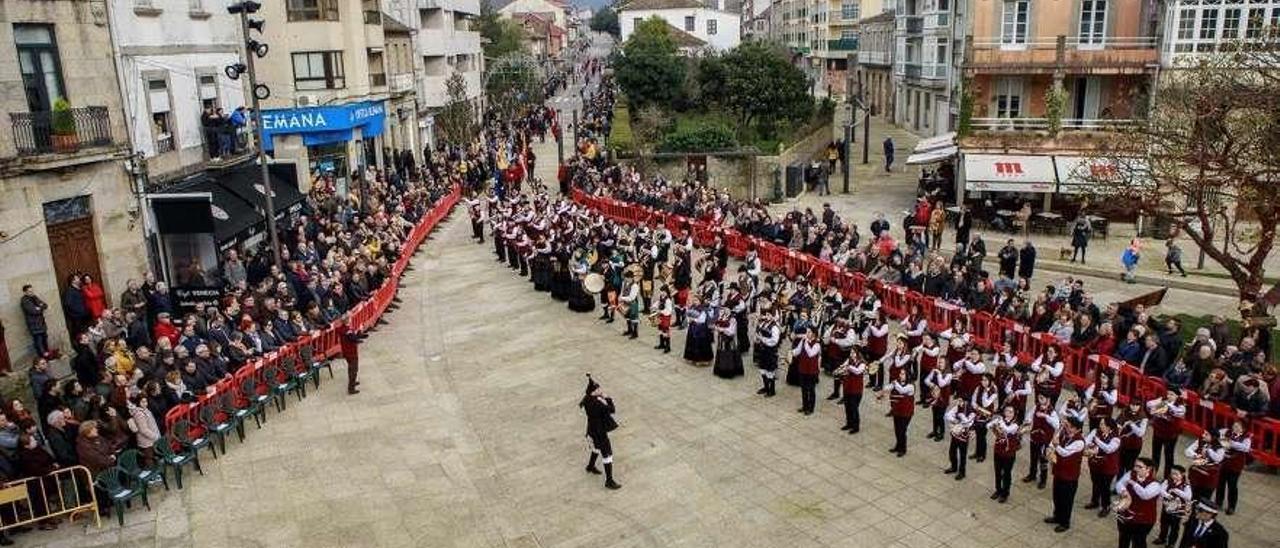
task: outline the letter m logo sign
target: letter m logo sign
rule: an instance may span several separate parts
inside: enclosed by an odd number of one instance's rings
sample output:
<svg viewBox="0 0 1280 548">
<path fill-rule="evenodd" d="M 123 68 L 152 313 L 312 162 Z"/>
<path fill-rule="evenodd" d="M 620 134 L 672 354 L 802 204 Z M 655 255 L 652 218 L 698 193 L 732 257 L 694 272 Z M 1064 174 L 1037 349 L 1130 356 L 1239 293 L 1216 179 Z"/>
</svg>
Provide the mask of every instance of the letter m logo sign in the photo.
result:
<svg viewBox="0 0 1280 548">
<path fill-rule="evenodd" d="M 996 162 L 994 164 L 997 175 L 1004 175 L 1009 176 L 1022 175 L 1023 173 L 1022 167 L 1020 162 Z"/>
</svg>

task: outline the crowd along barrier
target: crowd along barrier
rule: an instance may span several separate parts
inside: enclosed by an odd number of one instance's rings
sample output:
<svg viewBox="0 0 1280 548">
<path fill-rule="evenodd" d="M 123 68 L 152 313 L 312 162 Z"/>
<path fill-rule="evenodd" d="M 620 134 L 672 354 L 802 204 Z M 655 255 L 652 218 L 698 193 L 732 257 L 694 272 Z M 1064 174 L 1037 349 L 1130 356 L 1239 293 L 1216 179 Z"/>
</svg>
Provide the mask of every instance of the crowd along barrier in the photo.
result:
<svg viewBox="0 0 1280 548">
<path fill-rule="evenodd" d="M 1025 324 L 980 311 L 969 311 L 938 299 L 910 297 L 904 287 L 872 280 L 860 273 L 852 273 L 803 253 L 741 233 L 733 228 L 710 227 L 707 223 L 672 216 L 667 218 L 667 227 L 674 231 L 690 229 L 698 246 L 710 246 L 716 234 L 723 234 L 731 255 L 741 257 L 750 247 L 757 249 L 763 269 L 782 273 L 790 279 L 802 275 L 823 285 L 837 284 L 848 298 L 858 298 L 868 286 L 881 298 L 882 309 L 890 318 L 899 319 L 909 313 L 909 303 L 917 303 L 926 311 L 930 330 L 936 332 L 949 328 L 956 317 L 965 316 L 969 321 L 969 330 L 975 345 L 988 351 L 1006 342 L 1024 364 L 1033 361 L 1050 343 L 1059 346 L 1064 363 L 1064 375 L 1071 384 L 1081 386 L 1095 378 L 1098 370 L 1104 367 L 1111 369 L 1115 375 L 1118 399 L 1126 402 L 1133 398 L 1147 400 L 1165 393 L 1165 383 L 1160 379 L 1148 377 L 1132 366 L 1110 357 L 1088 355 L 1084 349 L 1058 344 L 1050 334 L 1032 332 Z M 1228 404 L 1204 401 L 1194 391 L 1186 390 L 1183 395 L 1188 402 L 1195 402 L 1196 412 L 1189 412 L 1182 422 L 1182 431 L 1196 436 L 1206 428 L 1224 428 L 1240 414 Z M 1280 420 L 1254 417 L 1246 421 L 1253 436 L 1253 459 L 1271 466 L 1280 466 Z M 614 220 L 635 224 L 637 219 L 649 219 L 636 213 L 647 208 L 608 198 L 594 197 L 575 188 L 572 195 L 573 200 Z"/>
<path fill-rule="evenodd" d="M 277 350 L 245 364 L 230 377 L 222 379 L 191 403 L 177 405 L 167 412 L 164 421 L 167 432 L 179 421 L 187 421 L 193 426 L 192 437 L 198 437 L 204 434 L 199 418 L 205 407 L 212 407 L 218 420 L 226 418 L 219 404 L 223 394 L 232 393 L 241 405 L 251 395 L 242 393 L 243 382 L 250 378 L 255 380 L 258 394 L 268 394 L 272 385 L 285 379 L 267 377 L 267 371 L 280 369 L 282 375 L 299 367 L 298 358 L 302 346 L 309 346 L 315 359 L 326 359 L 337 355 L 341 350 L 340 328 L 344 325 L 354 331 L 363 331 L 373 326 L 385 311 L 397 293 L 399 280 L 409 259 L 429 233 L 445 218 L 460 198 L 461 190 L 456 185 L 453 190 L 427 212 L 411 230 L 401 249 L 400 257 L 392 268 L 392 275 L 367 299 L 354 306 L 345 316 L 314 335 L 305 336 Z"/>
</svg>

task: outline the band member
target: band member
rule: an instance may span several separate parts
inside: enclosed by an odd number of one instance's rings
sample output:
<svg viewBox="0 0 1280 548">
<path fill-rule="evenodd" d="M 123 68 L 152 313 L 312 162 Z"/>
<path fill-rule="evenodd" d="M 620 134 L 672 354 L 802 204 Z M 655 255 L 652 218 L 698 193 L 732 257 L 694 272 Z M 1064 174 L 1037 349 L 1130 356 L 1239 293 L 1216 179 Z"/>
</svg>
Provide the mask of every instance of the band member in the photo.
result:
<svg viewBox="0 0 1280 548">
<path fill-rule="evenodd" d="M 978 462 L 984 462 L 987 454 L 987 425 L 990 420 L 995 417 L 997 410 L 997 390 L 991 375 L 981 375 L 980 383 L 973 393 L 970 402 L 970 406 L 975 415 L 974 425 L 975 435 L 975 449 L 972 457 Z"/>
<path fill-rule="evenodd" d="M 878 313 L 872 313 L 865 328 L 862 332 L 864 342 L 865 358 L 869 362 L 882 360 L 888 349 L 888 326 Z M 881 367 L 878 375 L 872 375 L 872 386 L 878 390 L 882 388 L 885 381 L 886 368 Z M 897 377 L 889 377 L 890 381 Z"/>
<path fill-rule="evenodd" d="M 1078 398 L 1072 393 L 1063 404 L 1059 412 L 1062 419 L 1074 418 L 1078 420 L 1081 424 L 1085 424 L 1087 420 L 1087 412 Z"/>
<path fill-rule="evenodd" d="M 1005 503 L 1010 495 L 1012 482 L 1012 472 L 1021 443 L 1022 435 L 1022 425 L 1018 417 L 1017 410 L 1011 406 L 1005 406 L 1001 415 L 989 422 L 988 427 L 994 437 L 994 455 L 995 489 L 991 497 L 1001 503 Z"/>
<path fill-rule="evenodd" d="M 950 404 L 954 375 L 943 369 L 939 368 L 931 371 L 925 382 L 926 389 L 930 392 L 928 403 L 931 409 L 932 419 L 931 431 L 928 437 L 937 441 L 942 441 L 944 434 L 944 415 Z"/>
<path fill-rule="evenodd" d="M 921 390 L 920 399 L 920 405 L 925 405 L 929 392 L 929 388 L 924 384 L 931 372 L 937 368 L 942 350 L 936 343 L 934 338 L 929 332 L 922 335 L 920 347 L 913 347 L 917 358 L 917 370 L 920 380 L 920 386 Z"/>
<path fill-rule="evenodd" d="M 1247 459 L 1252 449 L 1252 434 L 1245 429 L 1244 424 L 1239 418 L 1232 422 L 1230 429 L 1223 429 L 1220 433 L 1220 438 L 1225 446 L 1225 454 L 1221 467 L 1220 480 L 1215 496 L 1215 503 L 1221 508 L 1225 497 L 1227 504 L 1225 511 L 1227 515 L 1234 515 L 1238 500 L 1238 480 L 1246 464 Z"/>
<path fill-rule="evenodd" d="M 846 362 L 853 347 L 857 342 L 857 336 L 850 327 L 847 320 L 839 317 L 827 330 L 824 339 L 824 349 L 822 363 L 823 370 L 828 373 L 833 373 L 836 368 Z M 841 384 L 836 381 L 833 385 L 833 391 L 826 399 L 833 400 L 839 397 Z"/>
<path fill-rule="evenodd" d="M 568 304 L 568 308 L 574 312 L 585 313 L 593 311 L 595 306 L 594 297 L 584 288 L 583 283 L 586 275 L 591 271 L 586 250 L 579 249 L 573 256 L 570 263 L 571 278 L 571 290 Z"/>
<path fill-rule="evenodd" d="M 663 351 L 663 353 L 670 353 L 671 349 L 670 341 L 671 341 L 670 333 L 673 313 L 674 311 L 674 302 L 670 295 L 667 287 L 664 285 L 659 288 L 657 296 L 655 300 L 656 305 L 656 309 L 652 314 L 657 316 L 657 325 L 659 333 L 658 344 L 655 348 Z"/>
<path fill-rule="evenodd" d="M 621 269 L 615 265 L 612 261 L 601 261 L 601 273 L 605 282 L 603 290 L 600 293 L 600 302 L 602 310 L 602 316 L 597 319 L 604 320 L 608 323 L 613 323 L 615 319 L 615 312 L 618 302 L 618 292 L 622 285 L 622 276 Z"/>
<path fill-rule="evenodd" d="M 762 388 L 756 392 L 768 398 L 776 395 L 776 373 L 778 362 L 778 348 L 781 338 L 781 330 L 772 311 L 763 311 L 756 329 L 757 336 L 753 356 L 756 365 L 760 370 L 762 381 Z"/>
<path fill-rule="evenodd" d="M 1052 404 L 1056 405 L 1062 389 L 1063 381 L 1062 375 L 1065 367 L 1058 355 L 1058 350 L 1056 346 L 1048 346 L 1042 355 L 1037 357 L 1029 367 L 1035 376 L 1035 382 L 1037 393 L 1042 393 L 1048 395 Z"/>
<path fill-rule="evenodd" d="M 618 298 L 618 306 L 623 310 L 627 331 L 622 334 L 632 339 L 638 338 L 639 315 L 641 307 L 640 286 L 636 280 L 633 272 L 627 272 L 624 278 L 621 291 Z"/>
<path fill-rule="evenodd" d="M 901 333 L 907 337 L 907 343 L 909 348 L 916 348 L 921 345 L 925 334 L 927 332 L 928 324 L 922 313 L 919 305 L 912 305 L 910 308 L 910 313 L 900 321 Z"/>
<path fill-rule="evenodd" d="M 730 287 L 728 294 L 725 299 L 724 307 L 732 313 L 737 332 L 735 336 L 736 348 L 739 353 L 744 353 L 749 349 L 748 330 L 749 326 L 747 298 L 743 294 L 740 284 L 734 282 Z"/>
<path fill-rule="evenodd" d="M 1083 423 L 1073 418 L 1065 421 L 1053 444 L 1048 448 L 1052 459 L 1053 477 L 1053 515 L 1044 519 L 1045 523 L 1056 524 L 1055 531 L 1061 533 L 1070 529 L 1074 498 L 1076 494 L 1085 444 L 1080 432 Z"/>
<path fill-rule="evenodd" d="M 882 367 L 888 369 L 888 378 L 892 379 L 897 378 L 898 370 L 906 370 L 908 379 L 914 381 L 914 371 L 912 367 L 914 362 L 912 353 L 907 345 L 907 339 L 903 334 L 898 334 L 895 338 L 893 349 L 881 359 Z"/>
<path fill-rule="evenodd" d="M 1112 376 L 1105 372 L 1099 372 L 1097 380 L 1086 388 L 1082 398 L 1086 403 L 1090 429 L 1096 429 L 1101 421 L 1105 418 L 1110 418 L 1117 401 L 1117 392 L 1113 386 Z"/>
<path fill-rule="evenodd" d="M 952 327 L 939 334 L 945 348 L 945 364 L 953 364 L 963 359 L 970 344 L 970 336 L 966 328 L 965 318 L 962 316 L 958 316 L 954 319 Z"/>
<path fill-rule="evenodd" d="M 944 470 L 944 474 L 956 474 L 955 479 L 962 480 L 965 476 L 968 445 L 970 437 L 975 426 L 975 415 L 967 402 L 962 399 L 956 399 L 946 413 L 945 418 L 950 436 L 950 442 L 948 452 L 950 467 Z"/>
<path fill-rule="evenodd" d="M 890 408 L 893 419 L 895 439 L 895 446 L 889 450 L 901 457 L 905 456 L 907 449 L 907 431 L 915 409 L 914 394 L 915 387 L 906 379 L 906 370 L 899 371 L 899 377 L 891 382 L 887 389 L 889 393 Z M 883 391 L 877 397 L 882 397 Z"/>
<path fill-rule="evenodd" d="M 1060 425 L 1060 417 L 1052 406 L 1047 395 L 1039 394 L 1036 398 L 1036 405 L 1032 412 L 1030 419 L 1031 429 L 1029 437 L 1030 441 L 1030 457 L 1028 474 L 1021 479 L 1025 483 L 1036 481 L 1038 489 L 1044 489 L 1047 479 L 1048 457 L 1048 448 L 1050 443 L 1054 438 Z"/>
<path fill-rule="evenodd" d="M 1164 397 L 1151 400 L 1146 403 L 1147 411 L 1152 431 L 1152 452 L 1153 470 L 1158 471 L 1162 469 L 1166 470 L 1174 464 L 1174 452 L 1175 446 L 1181 433 L 1181 420 L 1185 413 L 1185 406 L 1181 400 L 1179 390 L 1171 388 L 1166 393 Z M 1161 465 L 1162 455 L 1165 463 Z"/>
<path fill-rule="evenodd" d="M 1011 394 L 1005 390 L 1010 380 L 1021 377 L 1021 371 L 1016 353 L 1011 350 L 1011 346 L 1007 343 L 997 343 L 993 353 L 991 367 L 994 371 L 995 384 L 1000 390 L 998 405 L 1002 408 L 1008 403 L 1007 399 Z M 1020 411 L 1025 412 L 1026 397 Z"/>
<path fill-rule="evenodd" d="M 1004 405 L 1014 407 L 1017 417 L 1025 417 L 1028 403 L 1034 399 L 1034 392 L 1030 372 L 1026 371 L 1016 372 L 1007 379 L 1003 385 Z"/>
<path fill-rule="evenodd" d="M 1189 472 L 1189 482 L 1192 488 L 1193 496 L 1196 500 L 1208 500 L 1219 484 L 1220 467 L 1225 455 L 1225 449 L 1222 445 L 1217 430 L 1206 429 L 1198 439 L 1189 444 L 1183 454 L 1191 461 Z"/>
<path fill-rule="evenodd" d="M 608 434 L 618 426 L 612 416 L 616 411 L 613 400 L 603 392 L 600 386 L 589 376 L 584 396 L 579 405 L 583 409 L 587 419 L 586 437 L 592 442 L 592 452 L 585 471 L 594 474 L 602 473 L 595 466 L 598 456 L 602 462 L 606 479 L 605 486 L 610 489 L 618 489 L 622 486 L 615 482 L 613 476 L 613 452 Z"/>
<path fill-rule="evenodd" d="M 505 241 L 506 227 L 506 222 L 499 213 L 492 221 L 493 232 L 492 233 L 495 251 L 497 258 L 497 262 L 502 263 L 507 261 L 506 255 L 507 245 Z"/>
<path fill-rule="evenodd" d="M 474 197 L 467 200 L 472 229 L 472 238 L 477 239 L 479 244 L 484 244 L 484 214 L 481 205 L 480 198 Z"/>
<path fill-rule="evenodd" d="M 980 351 L 975 348 L 969 348 L 962 359 L 953 363 L 953 371 L 958 380 L 957 392 L 958 396 L 967 400 L 971 398 L 982 377 L 986 372 L 986 366 L 982 361 Z"/>
<path fill-rule="evenodd" d="M 1137 398 L 1132 398 L 1120 414 L 1117 420 L 1119 437 L 1121 441 L 1120 454 L 1120 470 L 1132 469 L 1133 463 L 1139 458 L 1147 429 L 1148 422 L 1143 409 L 1143 402 Z"/>
<path fill-rule="evenodd" d="M 839 382 L 844 385 L 844 394 L 843 402 L 845 414 L 845 425 L 841 428 L 851 434 L 857 434 L 860 430 L 860 403 L 863 395 L 867 365 L 858 352 L 851 352 L 846 362 L 836 369 L 835 374 Z"/>
<path fill-rule="evenodd" d="M 1167 477 L 1162 483 L 1162 507 L 1159 532 L 1153 544 L 1158 546 L 1162 545 L 1177 546 L 1182 523 L 1192 508 L 1192 494 L 1190 486 L 1186 480 L 1186 472 L 1184 467 L 1180 465 L 1173 465 L 1169 470 Z M 1146 463 L 1150 464 L 1150 459 L 1143 459 Z"/>
<path fill-rule="evenodd" d="M 1131 470 L 1122 475 L 1115 486 L 1115 490 L 1128 504 L 1127 508 L 1117 511 L 1117 526 L 1119 533 L 1119 548 L 1145 548 L 1147 537 L 1157 521 L 1157 506 L 1163 493 L 1163 485 L 1155 479 L 1148 459 L 1139 459 Z"/>
<path fill-rule="evenodd" d="M 1223 526 L 1217 522 L 1218 507 L 1209 501 L 1200 500 L 1196 502 L 1194 510 L 1194 519 L 1188 520 L 1182 532 L 1183 538 L 1179 548 L 1227 548 L 1229 543 L 1229 535 Z"/>
<path fill-rule="evenodd" d="M 821 346 L 817 339 L 816 329 L 809 329 L 804 334 L 802 339 L 793 345 L 792 353 L 793 357 L 791 367 L 797 371 L 797 381 L 801 389 L 802 407 L 796 411 L 809 415 L 813 414 L 816 403 L 816 388 L 820 366 Z"/>
<path fill-rule="evenodd" d="M 713 372 L 717 376 L 721 378 L 732 378 L 743 375 L 744 371 L 741 354 L 737 350 L 735 339 L 738 331 L 735 317 L 728 308 L 719 308 L 720 318 L 716 321 L 714 326 L 717 336 L 717 342 Z"/>
<path fill-rule="evenodd" d="M 709 310 L 705 307 L 697 297 L 692 297 L 691 305 L 687 312 L 688 327 L 687 327 L 685 348 L 683 356 L 685 360 L 699 366 L 709 365 L 714 358 L 712 321 Z"/>
<path fill-rule="evenodd" d="M 534 284 L 535 291 L 546 292 L 551 290 L 551 258 L 552 248 L 550 243 L 545 236 L 539 236 L 536 243 L 531 248 L 529 261 L 531 272 L 531 279 Z"/>
<path fill-rule="evenodd" d="M 1119 453 L 1120 440 L 1115 433 L 1115 424 L 1113 419 L 1108 418 L 1100 422 L 1098 428 L 1085 435 L 1085 448 L 1092 485 L 1090 501 L 1084 508 L 1088 510 L 1099 509 L 1099 518 L 1104 516 L 1111 511 L 1111 497 L 1113 481 L 1119 472 Z"/>
<path fill-rule="evenodd" d="M 856 316 L 859 320 L 854 327 L 856 331 L 863 332 L 870 321 L 871 318 L 879 316 L 881 304 L 879 299 L 871 288 L 866 288 L 863 295 L 859 300 L 856 309 Z M 869 356 L 867 356 L 869 362 L 873 359 Z"/>
<path fill-rule="evenodd" d="M 692 277 L 691 264 L 688 253 L 684 251 L 682 247 L 676 247 L 675 261 L 672 271 L 673 283 L 676 289 L 675 298 L 675 314 L 676 326 L 682 329 L 685 325 L 685 312 L 688 305 L 692 284 Z"/>
</svg>

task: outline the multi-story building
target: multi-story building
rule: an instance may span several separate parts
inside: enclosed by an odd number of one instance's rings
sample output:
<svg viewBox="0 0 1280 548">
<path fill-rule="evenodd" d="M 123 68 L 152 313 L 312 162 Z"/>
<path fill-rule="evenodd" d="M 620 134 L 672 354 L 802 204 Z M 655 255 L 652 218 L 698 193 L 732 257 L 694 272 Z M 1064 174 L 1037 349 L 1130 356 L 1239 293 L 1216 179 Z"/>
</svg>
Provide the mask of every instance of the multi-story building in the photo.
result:
<svg viewBox="0 0 1280 548">
<path fill-rule="evenodd" d="M 769 26 L 771 15 L 771 7 L 773 3 L 771 0 L 741 0 L 741 25 L 740 34 L 743 40 L 754 39 L 767 39 L 769 35 Z"/>
<path fill-rule="evenodd" d="M 954 127 L 958 104 L 957 100 L 959 77 L 956 68 L 960 57 L 958 51 L 962 42 L 965 15 L 967 11 L 981 12 L 999 8 L 1003 0 L 971 0 L 972 6 L 963 0 L 897 0 L 896 5 L 894 68 L 896 120 L 900 125 L 922 136 L 931 136 L 948 132 Z M 1059 11 L 1061 6 L 1045 4 L 1044 11 Z"/>
<path fill-rule="evenodd" d="M 634 31 L 638 23 L 652 17 L 661 18 L 674 28 L 704 43 L 711 49 L 724 52 L 740 44 L 741 20 L 739 13 L 740 5 L 730 4 L 723 0 L 631 0 L 619 9 L 619 21 L 621 32 L 621 39 L 625 41 Z"/>
<path fill-rule="evenodd" d="M 1160 9 L 1142 0 L 1075 0 L 1068 12 L 1058 5 L 1019 0 L 996 1 L 976 0 L 972 8 L 971 36 L 964 50 L 965 99 L 972 104 L 971 130 L 959 140 L 966 189 L 1044 194 L 1046 208 L 1054 192 L 1071 193 L 1071 168 L 1100 141 L 1096 135 L 1141 117 L 1159 67 L 1158 33 Z M 1061 129 L 1055 136 L 1047 133 L 1053 120 L 1060 120 Z"/>
<path fill-rule="evenodd" d="M 256 16 L 267 22 L 261 40 L 271 47 L 268 55 L 256 61 L 259 74 L 273 93 L 262 102 L 264 143 L 275 159 L 295 162 L 298 186 L 305 191 L 314 176 L 328 172 L 336 177 L 339 190 L 347 188 L 350 174 L 366 166 L 382 165 L 388 92 L 384 33 L 378 0 L 300 0 L 288 2 L 265 2 Z"/>
<path fill-rule="evenodd" d="M 1162 28 L 1148 30 L 1145 35 L 1162 35 L 1161 61 L 1166 68 L 1179 68 L 1185 60 L 1194 59 L 1195 55 L 1217 51 L 1223 42 L 1262 37 L 1269 29 L 1280 28 L 1280 0 L 1166 0 Z M 1154 27 L 1158 22 L 1154 17 L 1147 21 Z"/>
<path fill-rule="evenodd" d="M 418 128 L 418 115 L 416 89 L 414 80 L 416 51 L 413 39 L 414 30 L 387 13 L 383 13 L 386 70 L 389 99 L 387 118 L 388 125 L 383 145 L 399 157 L 403 157 L 405 152 L 411 153 L 416 160 L 420 158 L 422 148 Z"/>
<path fill-rule="evenodd" d="M 884 116 L 886 120 L 893 121 L 895 95 L 894 90 L 893 72 L 894 64 L 896 14 L 892 11 L 884 11 L 878 14 L 860 20 L 858 24 L 859 36 L 855 84 L 855 92 L 861 92 L 863 99 L 873 115 Z"/>
<path fill-rule="evenodd" d="M 478 116 L 483 102 L 482 77 L 486 66 L 476 21 L 480 13 L 480 0 L 405 0 L 389 3 L 388 12 L 414 31 L 416 99 L 418 107 L 420 147 L 436 146 L 434 119 L 433 115 L 449 103 L 450 99 L 446 86 L 452 75 L 459 74 L 464 83 L 465 99 L 473 104 Z"/>
<path fill-rule="evenodd" d="M 0 111 L 8 128 L 0 134 L 0 252 L 6 259 L 0 271 L 0 314 L 9 361 L 21 367 L 30 366 L 34 353 L 19 304 L 22 286 L 29 285 L 50 306 L 45 315 L 52 344 L 65 350 L 70 347 L 59 295 L 72 274 L 86 274 L 101 282 L 112 303 L 125 288 L 127 279 L 140 276 L 147 267 L 135 182 L 126 169 L 130 156 L 119 87 L 113 63 L 107 13 L 102 3 L 67 0 L 47 0 L 36 2 L 5 2 L 0 30 Z"/>
</svg>

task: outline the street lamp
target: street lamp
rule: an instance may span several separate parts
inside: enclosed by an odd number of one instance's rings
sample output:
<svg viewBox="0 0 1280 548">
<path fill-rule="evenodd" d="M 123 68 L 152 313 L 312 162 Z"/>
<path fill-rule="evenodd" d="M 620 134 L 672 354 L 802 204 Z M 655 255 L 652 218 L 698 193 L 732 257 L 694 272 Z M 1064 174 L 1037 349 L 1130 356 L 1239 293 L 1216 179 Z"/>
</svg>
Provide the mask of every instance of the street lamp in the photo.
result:
<svg viewBox="0 0 1280 548">
<path fill-rule="evenodd" d="M 849 120 L 844 125 L 844 142 L 843 149 L 844 161 L 842 162 L 843 172 L 843 193 L 850 193 L 850 185 L 851 169 L 849 163 L 851 159 L 851 142 L 853 138 L 853 119 L 851 115 Z"/>
<path fill-rule="evenodd" d="M 250 37 L 250 30 L 262 33 L 265 25 L 263 20 L 250 18 L 249 15 L 258 12 L 262 4 L 252 0 L 245 0 L 228 6 L 227 10 L 230 14 L 239 15 L 245 42 L 244 62 L 226 67 L 226 72 L 229 77 L 236 79 L 232 74 L 247 74 L 253 110 L 255 117 L 255 132 L 258 148 L 257 153 L 266 205 L 265 220 L 268 230 L 273 263 L 283 271 L 276 226 L 273 194 L 264 142 L 262 113 L 259 102 L 271 96 L 268 85 L 258 83 L 256 78 L 255 59 L 265 57 L 270 49 L 268 45 Z"/>
</svg>

